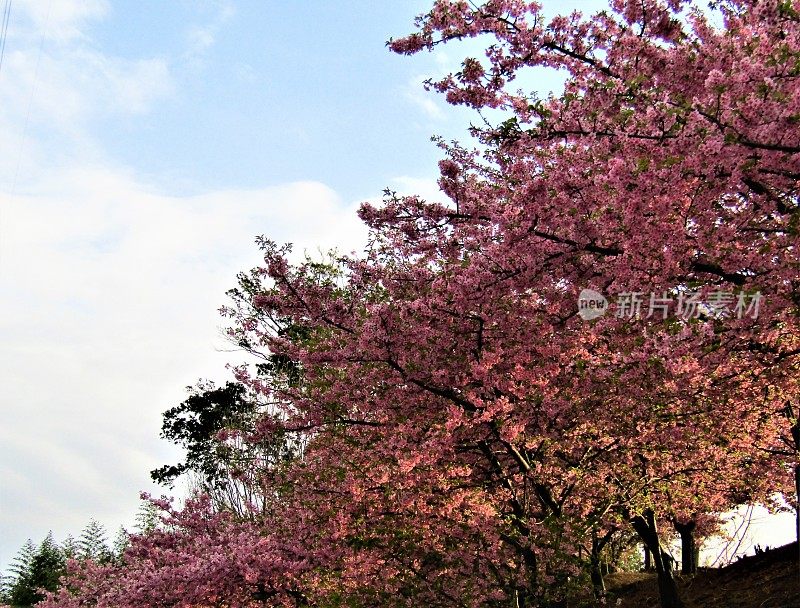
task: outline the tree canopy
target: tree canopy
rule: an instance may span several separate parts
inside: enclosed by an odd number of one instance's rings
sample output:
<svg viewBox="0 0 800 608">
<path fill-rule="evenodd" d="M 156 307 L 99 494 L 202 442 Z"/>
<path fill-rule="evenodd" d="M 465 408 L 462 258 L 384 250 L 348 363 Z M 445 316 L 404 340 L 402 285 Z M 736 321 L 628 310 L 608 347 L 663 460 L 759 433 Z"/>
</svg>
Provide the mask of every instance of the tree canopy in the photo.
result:
<svg viewBox="0 0 800 608">
<path fill-rule="evenodd" d="M 800 3 L 787 0 L 724 0 L 705 12 L 687 0 L 612 0 L 609 11 L 545 18 L 536 2 L 490 0 L 479 5 L 455 0 L 437 0 L 409 36 L 388 43 L 393 52 L 412 54 L 470 37 L 487 39 L 485 58 L 465 58 L 461 71 L 429 84 L 453 103 L 506 116 L 473 129 L 479 149 L 443 144 L 440 182 L 447 204 L 387 193 L 382 205 L 363 204 L 359 214 L 371 231 L 364 255 L 290 264 L 287 249 L 262 238 L 265 266 L 241 278 L 226 314 L 231 339 L 273 367 L 236 367 L 235 380 L 250 393 L 260 413 L 245 432 L 248 443 L 291 439 L 302 450 L 252 469 L 262 500 L 252 518 L 198 497 L 181 510 L 159 501 L 169 515 L 169 527 L 135 539 L 122 565 L 83 569 L 48 606 L 552 606 L 589 575 L 597 586 L 597 555 L 615 534 L 635 533 L 653 555 L 664 608 L 681 607 L 663 545 L 663 525 L 712 530 L 718 515 L 735 506 L 793 497 L 800 474 L 797 439 L 798 181 L 800 174 Z M 568 75 L 563 93 L 545 99 L 513 89 L 515 77 L 536 66 L 562 70 Z M 607 313 L 585 320 L 578 300 L 585 289 L 614 301 Z"/>
</svg>

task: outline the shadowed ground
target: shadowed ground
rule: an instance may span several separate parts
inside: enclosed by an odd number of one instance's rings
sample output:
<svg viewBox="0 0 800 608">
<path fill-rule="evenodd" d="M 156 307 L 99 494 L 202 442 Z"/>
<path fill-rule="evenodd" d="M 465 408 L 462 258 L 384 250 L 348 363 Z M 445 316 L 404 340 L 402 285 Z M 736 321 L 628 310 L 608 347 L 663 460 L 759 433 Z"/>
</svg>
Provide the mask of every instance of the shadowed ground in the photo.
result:
<svg viewBox="0 0 800 608">
<path fill-rule="evenodd" d="M 749 556 L 727 567 L 718 569 L 701 569 L 695 576 L 677 576 L 678 584 L 686 608 L 800 608 L 800 575 L 797 542 L 754 556 Z M 606 579 L 609 595 L 605 606 L 624 608 L 659 608 L 656 574 L 644 573 L 617 573 L 609 575 Z"/>
</svg>

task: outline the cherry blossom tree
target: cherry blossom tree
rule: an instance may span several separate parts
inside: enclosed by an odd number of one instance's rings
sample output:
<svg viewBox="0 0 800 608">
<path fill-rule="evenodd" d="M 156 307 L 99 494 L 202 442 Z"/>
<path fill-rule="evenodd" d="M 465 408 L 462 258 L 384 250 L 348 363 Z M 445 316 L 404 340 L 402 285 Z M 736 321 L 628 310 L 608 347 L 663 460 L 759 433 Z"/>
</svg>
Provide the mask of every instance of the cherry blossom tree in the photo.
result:
<svg viewBox="0 0 800 608">
<path fill-rule="evenodd" d="M 595 565 L 604 538 L 622 528 L 633 529 L 652 554 L 664 608 L 682 607 L 660 533 L 666 525 L 691 526 L 736 506 L 792 495 L 798 454 L 787 446 L 797 411 L 797 180 L 800 175 L 800 3 L 783 0 L 730 0 L 714 4 L 719 23 L 686 0 L 612 0 L 610 12 L 545 19 L 537 3 L 495 0 L 479 5 L 457 0 L 437 0 L 408 37 L 389 42 L 394 52 L 414 53 L 469 37 L 488 36 L 485 58 L 465 58 L 461 71 L 429 84 L 451 101 L 503 119 L 474 128 L 479 150 L 444 144 L 440 183 L 447 205 L 388 193 L 382 205 L 364 205 L 359 213 L 372 234 L 364 255 L 290 264 L 287 250 L 263 239 L 265 266 L 243 277 L 228 314 L 232 339 L 258 357 L 284 363 L 267 376 L 242 365 L 235 378 L 261 400 L 265 413 L 249 436 L 255 442 L 294 435 L 303 455 L 259 476 L 266 503 L 258 518 L 237 518 L 198 502 L 170 513 L 175 525 L 134 541 L 123 567 L 85 568 L 58 601 L 71 606 L 226 605 L 542 606 L 565 597 L 584 571 L 603 592 Z M 512 89 L 515 79 L 535 66 L 563 70 L 567 75 L 564 93 L 544 99 Z M 614 309 L 589 321 L 580 316 L 579 295 L 586 288 L 616 299 Z"/>
<path fill-rule="evenodd" d="M 721 318 L 720 310 L 710 310 L 713 322 L 699 323 L 691 340 L 683 332 L 673 332 L 684 348 L 651 327 L 645 340 L 663 340 L 673 355 L 714 374 L 748 388 L 747 395 L 727 413 L 734 419 L 770 417 L 773 428 L 750 429 L 761 450 L 773 451 L 783 402 L 758 399 L 793 371 L 796 342 L 796 194 L 798 135 L 796 126 L 798 6 L 791 2 L 717 2 L 723 22 L 721 29 L 689 2 L 617 2 L 611 4 L 621 18 L 603 13 L 588 21 L 577 14 L 546 22 L 535 3 L 488 2 L 478 7 L 465 2 L 439 2 L 418 21 L 419 32 L 391 43 L 397 52 L 412 53 L 463 38 L 485 35 L 495 38 L 483 61 L 467 57 L 460 72 L 430 84 L 452 103 L 510 113 L 510 119 L 475 131 L 490 148 L 488 159 L 509 189 L 498 205 L 482 205 L 475 211 L 466 192 L 459 192 L 457 212 L 466 222 L 501 225 L 502 235 L 530 254 L 525 268 L 558 256 L 560 284 L 578 287 L 589 284 L 633 297 L 642 293 L 686 295 L 688 290 L 704 285 L 729 299 L 735 291 L 768 297 L 771 309 L 754 322 Z M 510 84 L 526 68 L 539 66 L 567 69 L 569 75 L 564 96 L 542 100 L 511 89 Z M 461 150 L 453 150 L 445 178 L 466 184 L 468 174 L 496 183 Z M 787 464 L 778 460 L 770 470 L 780 479 Z M 565 316 L 571 310 L 568 301 L 561 308 Z"/>
</svg>

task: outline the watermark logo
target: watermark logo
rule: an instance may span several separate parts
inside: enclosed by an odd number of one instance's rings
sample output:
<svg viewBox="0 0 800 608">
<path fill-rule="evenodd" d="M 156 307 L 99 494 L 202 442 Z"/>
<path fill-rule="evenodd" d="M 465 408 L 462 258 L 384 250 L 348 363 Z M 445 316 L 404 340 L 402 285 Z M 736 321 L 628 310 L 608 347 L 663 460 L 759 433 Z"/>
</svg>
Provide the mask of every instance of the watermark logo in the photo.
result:
<svg viewBox="0 0 800 608">
<path fill-rule="evenodd" d="M 600 293 L 591 289 L 584 289 L 579 293 L 578 304 L 578 314 L 584 320 L 590 320 L 598 318 L 604 315 L 608 309 L 609 305 L 607 299 Z"/>
<path fill-rule="evenodd" d="M 613 314 L 618 318 L 641 319 L 661 318 L 665 319 L 671 314 L 682 319 L 735 317 L 739 319 L 747 317 L 757 320 L 763 296 L 760 291 L 750 293 L 742 291 L 737 293 L 721 291 L 714 291 L 705 294 L 701 291 L 680 291 L 673 297 L 668 291 L 660 294 L 632 291 L 617 294 Z M 612 307 L 604 295 L 592 289 L 583 289 L 578 296 L 578 314 L 584 320 L 596 319 L 605 315 Z"/>
</svg>

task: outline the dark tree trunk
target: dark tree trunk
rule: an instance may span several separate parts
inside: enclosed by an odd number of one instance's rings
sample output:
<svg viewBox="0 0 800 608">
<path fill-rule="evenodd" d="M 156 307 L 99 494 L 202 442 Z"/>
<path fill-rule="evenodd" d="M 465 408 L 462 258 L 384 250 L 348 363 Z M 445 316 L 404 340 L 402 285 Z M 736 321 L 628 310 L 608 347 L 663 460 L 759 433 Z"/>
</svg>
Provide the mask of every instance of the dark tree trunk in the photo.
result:
<svg viewBox="0 0 800 608">
<path fill-rule="evenodd" d="M 595 597 L 600 598 L 605 595 L 606 589 L 604 579 L 599 560 L 593 557 L 592 556 L 591 567 L 591 580 L 593 587 Z"/>
<path fill-rule="evenodd" d="M 795 500 L 796 522 L 796 541 L 797 539 L 799 557 L 798 564 L 798 573 L 800 577 L 800 412 L 795 413 L 790 403 L 786 404 L 785 414 L 792 424 L 790 429 L 795 449 L 795 457 L 798 459 L 795 465 L 795 487 L 796 495 Z"/>
<path fill-rule="evenodd" d="M 682 574 L 694 574 L 696 571 L 697 563 L 696 559 L 697 549 L 695 542 L 694 533 L 696 526 L 696 521 L 690 521 L 686 523 L 681 523 L 676 520 L 673 523 L 676 530 L 680 535 L 681 539 L 681 570 Z"/>
<path fill-rule="evenodd" d="M 592 557 L 591 560 L 591 580 L 593 587 L 594 594 L 598 599 L 604 596 L 606 589 L 604 579 L 598 558 Z"/>
<path fill-rule="evenodd" d="M 608 532 L 603 538 L 598 538 L 596 529 L 592 529 L 592 546 L 590 558 L 590 574 L 595 596 L 600 599 L 605 595 L 606 589 L 603 574 L 603 565 L 601 559 L 601 554 L 602 550 L 609 541 L 613 535 L 613 530 Z"/>
<path fill-rule="evenodd" d="M 798 543 L 798 547 L 800 550 L 800 464 L 795 465 L 796 504 L 796 539 Z"/>
<path fill-rule="evenodd" d="M 795 536 L 797 536 L 797 550 L 798 554 L 797 567 L 797 574 L 799 582 L 800 580 L 800 464 L 796 464 L 794 468 L 794 490 L 795 494 L 794 503 L 794 514 Z M 800 439 L 796 439 L 799 449 L 800 447 Z M 795 430 L 798 425 L 795 423 Z"/>
<path fill-rule="evenodd" d="M 644 544 L 644 571 L 651 571 L 653 568 L 650 550 L 646 544 Z"/>
<path fill-rule="evenodd" d="M 652 510 L 648 509 L 641 515 L 637 515 L 630 519 L 630 523 L 650 552 L 652 561 L 657 573 L 661 608 L 685 608 L 679 597 L 668 554 L 662 550 L 658 536 L 655 515 Z"/>
</svg>

